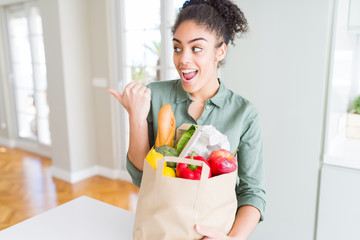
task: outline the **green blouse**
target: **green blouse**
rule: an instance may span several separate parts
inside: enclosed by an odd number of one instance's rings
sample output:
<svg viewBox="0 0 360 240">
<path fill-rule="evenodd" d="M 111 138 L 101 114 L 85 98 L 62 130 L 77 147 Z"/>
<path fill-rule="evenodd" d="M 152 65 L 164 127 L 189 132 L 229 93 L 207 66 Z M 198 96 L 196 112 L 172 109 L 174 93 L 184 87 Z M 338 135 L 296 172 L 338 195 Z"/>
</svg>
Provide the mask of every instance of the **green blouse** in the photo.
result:
<svg viewBox="0 0 360 240">
<path fill-rule="evenodd" d="M 219 131 L 227 136 L 231 147 L 230 151 L 233 152 L 238 149 L 237 157 L 238 163 L 238 178 L 236 188 L 238 207 L 245 205 L 251 205 L 257 208 L 261 214 L 261 220 L 263 220 L 266 202 L 265 197 L 264 174 L 263 147 L 259 115 L 255 107 L 247 100 L 227 88 L 219 79 L 220 87 L 215 96 L 207 100 L 202 114 L 198 120 L 194 120 L 188 111 L 189 107 L 193 100 L 189 94 L 184 91 L 180 80 L 170 80 L 150 83 L 147 87 L 151 89 L 151 107 L 148 118 L 149 145 L 153 146 L 155 142 L 158 125 L 158 111 L 165 103 L 170 103 L 175 116 L 177 128 L 184 123 L 200 125 L 212 125 Z M 134 184 L 139 187 L 142 179 L 142 172 L 135 168 L 127 157 L 127 169 L 131 177 Z"/>
</svg>

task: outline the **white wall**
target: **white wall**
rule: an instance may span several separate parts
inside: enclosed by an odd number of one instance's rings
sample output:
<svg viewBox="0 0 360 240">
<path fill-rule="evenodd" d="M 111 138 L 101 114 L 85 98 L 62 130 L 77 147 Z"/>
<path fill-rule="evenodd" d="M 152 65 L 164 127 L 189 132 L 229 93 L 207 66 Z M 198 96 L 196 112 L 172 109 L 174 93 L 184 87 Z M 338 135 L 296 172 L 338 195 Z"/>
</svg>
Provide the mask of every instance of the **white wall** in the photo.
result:
<svg viewBox="0 0 360 240">
<path fill-rule="evenodd" d="M 96 160 L 96 150 L 94 129 L 95 129 L 93 105 L 91 101 L 93 95 L 91 84 L 91 57 L 90 44 L 89 9 L 87 0 L 61 0 L 59 1 L 60 25 L 62 46 L 62 50 L 66 100 L 67 116 L 69 137 L 70 155 L 77 161 L 72 161 L 71 171 L 77 171 L 95 164 Z"/>
<path fill-rule="evenodd" d="M 92 99 L 95 114 L 94 119 L 96 122 L 96 134 L 97 144 L 96 142 L 98 164 L 108 168 L 114 168 L 120 164 L 114 163 L 119 160 L 114 158 L 113 152 L 114 154 L 112 139 L 112 132 L 111 113 L 110 101 L 112 100 L 110 94 L 105 91 L 110 86 L 109 82 L 110 82 L 109 62 L 111 49 L 109 45 L 109 20 L 110 16 L 108 16 L 109 12 L 107 1 L 89 0 L 90 22 L 89 20 L 91 32 L 92 74 L 93 79 L 100 78 L 104 80 L 105 85 L 101 86 L 93 86 L 93 101 Z"/>
<path fill-rule="evenodd" d="M 245 39 L 237 41 L 237 47 L 229 49 L 225 67 L 222 71 L 222 78 L 229 87 L 254 103 L 257 107 L 261 115 L 264 134 L 264 147 L 266 174 L 267 196 L 267 210 L 264 222 L 260 223 L 251 239 L 302 240 L 313 239 L 315 229 L 317 197 L 324 116 L 324 104 L 326 88 L 326 80 L 328 45 L 328 36 L 330 9 L 330 0 L 321 0 L 287 1 L 283 0 L 265 1 L 241 1 L 236 1 L 248 19 L 250 31 Z"/>
<path fill-rule="evenodd" d="M 53 152 L 52 157 L 53 166 L 60 178 L 67 178 L 63 173 L 71 174 L 91 167 L 96 164 L 96 147 L 95 128 L 93 104 L 93 95 L 91 81 L 92 77 L 91 72 L 90 30 L 89 23 L 89 5 L 87 0 L 79 0 L 75 1 L 69 0 L 41 0 L 40 5 L 42 11 L 45 46 L 48 71 L 48 90 L 50 110 L 50 125 L 53 142 L 52 145 Z"/>
<path fill-rule="evenodd" d="M 59 10 L 58 7 L 57 0 L 53 0 L 49 1 L 45 0 L 40 0 L 39 5 L 43 21 L 44 42 L 47 68 L 48 92 L 48 100 L 50 109 L 49 122 L 51 131 L 52 145 L 52 161 L 55 166 L 66 171 L 71 170 L 70 162 L 70 158 L 68 138 L 69 138 L 68 131 L 68 124 L 66 120 L 67 117 L 65 97 L 65 88 L 63 68 L 62 46 L 60 34 Z"/>
<path fill-rule="evenodd" d="M 5 31 L 4 26 L 2 20 L 5 19 L 4 12 L 0 10 L 0 17 L 1 21 L 0 28 L 0 144 L 7 146 L 12 146 L 10 138 L 13 137 L 9 130 L 13 127 L 12 122 L 8 120 L 11 118 L 10 105 L 10 95 L 8 91 L 5 90 L 9 88 L 8 80 L 7 82 L 8 74 L 6 60 L 6 51 L 2 50 L 5 46 L 5 38 L 2 36 L 5 36 Z"/>
<path fill-rule="evenodd" d="M 7 121 L 6 99 L 5 95 L 4 86 L 6 87 L 4 79 L 6 79 L 5 68 L 6 70 L 5 63 L 5 56 L 2 52 L 0 55 L 0 142 L 4 141 L 4 139 L 8 138 Z M 0 46 L 4 45 L 1 36 L 0 38 Z M 0 23 L 0 34 L 3 32 L 2 27 Z M 1 15 L 0 13 L 0 17 L 1 19 Z"/>
</svg>

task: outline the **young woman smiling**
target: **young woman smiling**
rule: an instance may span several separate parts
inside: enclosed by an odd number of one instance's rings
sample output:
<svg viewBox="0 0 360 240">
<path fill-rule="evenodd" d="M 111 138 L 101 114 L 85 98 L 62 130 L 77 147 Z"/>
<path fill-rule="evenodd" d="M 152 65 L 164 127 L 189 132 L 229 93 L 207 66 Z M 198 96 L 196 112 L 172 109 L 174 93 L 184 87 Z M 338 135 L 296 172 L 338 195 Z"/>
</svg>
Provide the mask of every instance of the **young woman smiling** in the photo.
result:
<svg viewBox="0 0 360 240">
<path fill-rule="evenodd" d="M 217 70 L 226 54 L 228 44 L 232 43 L 237 33 L 245 33 L 247 29 L 247 22 L 241 10 L 229 0 L 191 0 L 185 2 L 177 18 L 173 28 L 174 64 L 181 79 L 151 83 L 146 87 L 140 84 L 131 83 L 126 86 L 122 94 L 110 88 L 108 91 L 113 94 L 129 113 L 130 140 L 127 163 L 127 168 L 135 185 L 140 186 L 144 160 L 147 153 L 154 144 L 158 127 L 157 114 L 162 105 L 167 103 L 171 104 L 176 120 L 177 127 L 184 123 L 200 125 L 212 125 L 218 130 L 227 136 L 233 151 L 239 149 L 237 156 L 238 164 L 238 179 L 235 190 L 237 194 L 238 208 L 232 229 L 228 235 L 203 226 L 195 225 L 195 230 L 205 237 L 203 239 L 247 239 L 259 221 L 263 220 L 265 204 L 262 135 L 258 113 L 254 106 L 248 101 L 225 87 L 224 83 L 217 78 Z"/>
</svg>

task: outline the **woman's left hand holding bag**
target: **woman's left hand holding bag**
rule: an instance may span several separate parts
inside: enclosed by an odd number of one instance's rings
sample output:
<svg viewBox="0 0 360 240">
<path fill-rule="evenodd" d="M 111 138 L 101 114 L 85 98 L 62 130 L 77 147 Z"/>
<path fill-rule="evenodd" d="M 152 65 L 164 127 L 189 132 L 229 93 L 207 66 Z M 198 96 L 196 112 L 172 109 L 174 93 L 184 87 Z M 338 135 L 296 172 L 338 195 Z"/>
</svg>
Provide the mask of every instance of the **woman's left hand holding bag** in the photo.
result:
<svg viewBox="0 0 360 240">
<path fill-rule="evenodd" d="M 235 238 L 225 235 L 225 234 L 221 232 L 207 227 L 201 226 L 200 227 L 197 223 L 195 226 L 196 233 L 197 231 L 200 235 L 204 236 L 204 240 L 242 240 L 246 240 L 244 239 Z"/>
</svg>

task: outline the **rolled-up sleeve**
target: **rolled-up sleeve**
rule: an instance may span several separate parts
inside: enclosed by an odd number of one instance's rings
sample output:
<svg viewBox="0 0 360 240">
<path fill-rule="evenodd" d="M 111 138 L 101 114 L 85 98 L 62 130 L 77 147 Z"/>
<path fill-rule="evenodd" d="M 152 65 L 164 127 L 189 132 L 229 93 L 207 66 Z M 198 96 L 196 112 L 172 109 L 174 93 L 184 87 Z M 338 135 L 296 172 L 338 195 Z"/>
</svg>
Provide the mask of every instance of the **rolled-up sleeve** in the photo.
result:
<svg viewBox="0 0 360 240">
<path fill-rule="evenodd" d="M 142 176 L 142 172 L 135 167 L 129 159 L 127 155 L 126 160 L 126 167 L 128 172 L 131 177 L 132 181 L 132 183 L 138 187 L 140 187 Z"/>
<path fill-rule="evenodd" d="M 236 187 L 236 191 L 238 203 L 238 207 L 249 205 L 253 206 L 259 210 L 261 215 L 260 222 L 264 219 L 265 208 L 266 204 L 265 195 L 264 162 L 263 155 L 263 146 L 262 133 L 260 123 L 260 119 L 256 109 L 253 108 L 248 117 L 245 124 L 245 130 L 241 137 L 239 145 L 239 151 L 237 156 L 238 162 L 238 174 L 239 178 Z"/>
</svg>

